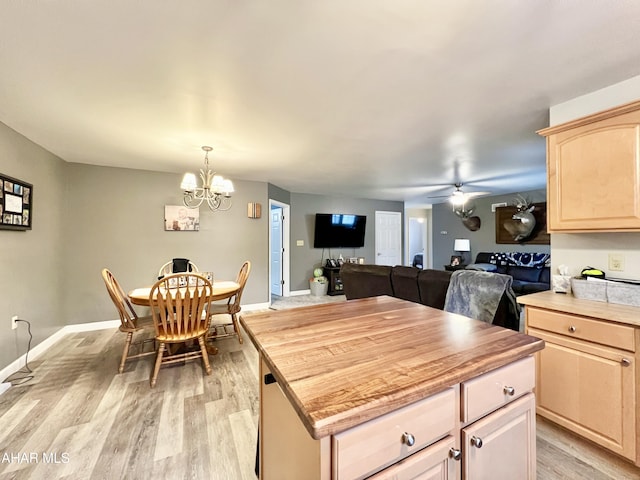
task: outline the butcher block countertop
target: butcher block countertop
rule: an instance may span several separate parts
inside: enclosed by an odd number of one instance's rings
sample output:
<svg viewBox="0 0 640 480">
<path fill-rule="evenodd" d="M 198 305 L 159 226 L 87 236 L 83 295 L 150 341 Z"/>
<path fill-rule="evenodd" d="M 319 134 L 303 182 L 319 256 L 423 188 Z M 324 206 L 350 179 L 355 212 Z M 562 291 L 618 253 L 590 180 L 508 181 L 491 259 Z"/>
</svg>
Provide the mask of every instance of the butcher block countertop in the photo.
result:
<svg viewBox="0 0 640 480">
<path fill-rule="evenodd" d="M 638 307 L 576 298 L 572 295 L 557 293 L 550 291 L 546 291 L 517 297 L 518 303 L 525 305 L 558 311 L 590 317 L 600 320 L 604 320 L 634 326 L 640 326 L 640 308 Z"/>
<path fill-rule="evenodd" d="M 538 338 L 397 298 L 383 296 L 265 313 L 244 314 L 240 321 L 307 430 L 314 439 L 319 439 L 345 430 L 439 392 L 449 387 L 529 355 L 543 348 L 545 343 Z"/>
</svg>

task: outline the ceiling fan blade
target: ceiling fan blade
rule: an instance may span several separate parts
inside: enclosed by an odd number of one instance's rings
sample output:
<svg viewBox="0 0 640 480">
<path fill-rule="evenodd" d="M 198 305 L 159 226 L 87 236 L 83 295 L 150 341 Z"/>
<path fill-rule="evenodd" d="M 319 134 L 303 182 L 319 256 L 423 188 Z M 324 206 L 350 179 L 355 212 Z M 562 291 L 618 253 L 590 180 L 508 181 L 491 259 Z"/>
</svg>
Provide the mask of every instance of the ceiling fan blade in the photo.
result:
<svg viewBox="0 0 640 480">
<path fill-rule="evenodd" d="M 487 195 L 491 194 L 491 192 L 464 192 L 464 196 L 469 198 Z"/>
</svg>

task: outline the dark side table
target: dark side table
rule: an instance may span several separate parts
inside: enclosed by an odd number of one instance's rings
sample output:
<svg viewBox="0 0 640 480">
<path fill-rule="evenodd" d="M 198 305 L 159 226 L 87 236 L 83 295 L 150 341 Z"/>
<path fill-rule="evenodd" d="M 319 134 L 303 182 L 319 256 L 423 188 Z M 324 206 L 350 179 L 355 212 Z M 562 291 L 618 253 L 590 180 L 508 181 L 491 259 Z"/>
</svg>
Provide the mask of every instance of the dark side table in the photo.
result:
<svg viewBox="0 0 640 480">
<path fill-rule="evenodd" d="M 468 265 L 464 264 L 459 264 L 461 265 L 454 265 L 456 266 L 450 265 L 444 265 L 445 270 L 448 271 L 453 271 L 465 269 L 465 267 Z"/>
</svg>

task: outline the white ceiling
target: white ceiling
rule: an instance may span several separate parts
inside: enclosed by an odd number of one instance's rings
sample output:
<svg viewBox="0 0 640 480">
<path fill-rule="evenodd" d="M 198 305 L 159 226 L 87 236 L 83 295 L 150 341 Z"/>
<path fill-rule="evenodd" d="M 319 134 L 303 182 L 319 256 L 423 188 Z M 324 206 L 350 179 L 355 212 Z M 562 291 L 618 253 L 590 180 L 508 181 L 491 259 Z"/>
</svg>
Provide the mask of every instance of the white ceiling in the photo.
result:
<svg viewBox="0 0 640 480">
<path fill-rule="evenodd" d="M 432 203 L 427 197 L 453 191 L 445 185 L 462 180 L 465 190 L 481 190 L 499 194 L 545 187 L 545 144 L 535 131 L 548 125 L 548 107 L 640 74 L 640 2 L 632 0 L 339 0 L 159 0 L 11 1 L 0 2 L 0 121 L 67 161 L 172 172 L 200 169 L 203 159 L 202 144 L 215 147 L 210 156 L 213 168 L 233 179 L 268 181 L 289 191 Z"/>
</svg>

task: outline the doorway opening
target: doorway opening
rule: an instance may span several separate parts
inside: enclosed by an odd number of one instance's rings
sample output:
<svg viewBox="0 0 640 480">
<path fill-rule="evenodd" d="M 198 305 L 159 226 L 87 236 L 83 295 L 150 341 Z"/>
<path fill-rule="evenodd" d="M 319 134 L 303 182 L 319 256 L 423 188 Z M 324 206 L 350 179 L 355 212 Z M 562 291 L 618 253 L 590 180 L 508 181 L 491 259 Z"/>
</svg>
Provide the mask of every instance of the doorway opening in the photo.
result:
<svg viewBox="0 0 640 480">
<path fill-rule="evenodd" d="M 269 202 L 269 229 L 270 233 L 269 238 L 269 250 L 270 254 L 269 269 L 270 286 L 269 291 L 271 300 L 274 296 L 279 297 L 288 297 L 290 294 L 290 271 L 289 264 L 290 260 L 289 247 L 289 217 L 290 205 L 270 199 Z"/>
</svg>

